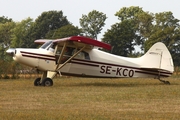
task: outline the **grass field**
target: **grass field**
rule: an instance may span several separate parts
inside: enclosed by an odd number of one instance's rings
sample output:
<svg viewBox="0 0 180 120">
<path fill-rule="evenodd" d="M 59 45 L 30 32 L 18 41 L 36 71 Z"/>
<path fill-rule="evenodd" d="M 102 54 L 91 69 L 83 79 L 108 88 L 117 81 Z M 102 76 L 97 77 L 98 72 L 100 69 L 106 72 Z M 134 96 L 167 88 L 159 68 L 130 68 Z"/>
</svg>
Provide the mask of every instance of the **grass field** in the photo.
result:
<svg viewBox="0 0 180 120">
<path fill-rule="evenodd" d="M 110 120 L 122 119 L 145 120 L 153 119 L 162 120 L 175 120 L 180 119 L 180 80 L 177 78 L 171 78 L 165 79 L 170 81 L 172 85 L 166 85 L 154 79 L 113 79 L 87 78 L 67 77 L 69 78 L 64 78 L 54 79 L 54 87 L 37 87 L 33 86 L 33 79 L 21 79 L 13 80 L 9 79 L 5 80 L 0 80 L 0 120 L 57 120 L 65 119 L 66 120 Z"/>
</svg>

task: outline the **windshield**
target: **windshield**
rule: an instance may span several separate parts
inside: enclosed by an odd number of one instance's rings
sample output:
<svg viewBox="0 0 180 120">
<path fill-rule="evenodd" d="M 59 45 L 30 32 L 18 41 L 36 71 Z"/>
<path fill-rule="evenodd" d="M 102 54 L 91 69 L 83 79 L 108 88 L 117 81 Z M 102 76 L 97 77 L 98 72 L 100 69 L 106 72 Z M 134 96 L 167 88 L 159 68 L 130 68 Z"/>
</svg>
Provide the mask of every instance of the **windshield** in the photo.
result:
<svg viewBox="0 0 180 120">
<path fill-rule="evenodd" d="M 52 41 L 48 41 L 44 43 L 40 48 L 44 49 L 48 49 L 46 48 L 49 47 L 52 43 Z"/>
</svg>

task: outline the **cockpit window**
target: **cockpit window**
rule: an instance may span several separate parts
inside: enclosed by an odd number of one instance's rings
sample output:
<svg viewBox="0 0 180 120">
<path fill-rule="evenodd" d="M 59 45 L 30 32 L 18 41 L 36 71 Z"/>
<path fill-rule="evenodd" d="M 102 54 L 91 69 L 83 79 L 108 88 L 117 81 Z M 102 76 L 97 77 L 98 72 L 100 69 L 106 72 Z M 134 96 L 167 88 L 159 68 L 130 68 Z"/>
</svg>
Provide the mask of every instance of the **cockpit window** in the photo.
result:
<svg viewBox="0 0 180 120">
<path fill-rule="evenodd" d="M 48 41 L 44 43 L 40 48 L 45 49 L 47 49 L 52 43 L 52 41 Z"/>
</svg>

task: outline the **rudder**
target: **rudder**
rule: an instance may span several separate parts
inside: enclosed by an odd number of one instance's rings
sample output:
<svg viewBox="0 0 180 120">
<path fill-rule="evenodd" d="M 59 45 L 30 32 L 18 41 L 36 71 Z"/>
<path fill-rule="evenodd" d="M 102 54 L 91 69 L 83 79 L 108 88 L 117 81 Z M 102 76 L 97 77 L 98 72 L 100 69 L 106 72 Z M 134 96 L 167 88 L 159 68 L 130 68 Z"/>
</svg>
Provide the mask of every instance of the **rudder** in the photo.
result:
<svg viewBox="0 0 180 120">
<path fill-rule="evenodd" d="M 141 67 L 145 68 L 160 69 L 166 70 L 172 72 L 174 71 L 174 67 L 172 57 L 169 51 L 165 45 L 165 44 L 161 42 L 157 42 L 159 43 L 154 44 L 148 51 L 146 54 L 141 57 L 140 56 L 141 65 L 142 65 Z"/>
</svg>

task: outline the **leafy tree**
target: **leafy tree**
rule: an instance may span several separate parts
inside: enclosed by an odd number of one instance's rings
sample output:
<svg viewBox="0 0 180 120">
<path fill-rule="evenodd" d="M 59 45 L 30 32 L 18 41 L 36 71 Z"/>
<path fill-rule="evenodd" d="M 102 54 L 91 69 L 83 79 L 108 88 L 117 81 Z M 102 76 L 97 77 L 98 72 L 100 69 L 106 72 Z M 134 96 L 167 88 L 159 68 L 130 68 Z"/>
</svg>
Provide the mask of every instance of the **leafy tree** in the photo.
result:
<svg viewBox="0 0 180 120">
<path fill-rule="evenodd" d="M 14 29 L 12 28 L 16 25 L 15 24 L 12 20 L 13 19 L 7 19 L 9 18 L 3 16 L 1 17 L 0 18 L 0 67 L 1 65 L 0 72 L 0 80 L 3 76 L 1 75 L 3 75 L 6 70 L 6 69 L 3 68 L 7 68 L 7 61 L 10 57 L 7 56 L 5 52 L 8 47 L 9 47 L 10 43 L 11 33 L 12 35 L 11 29 Z"/>
<path fill-rule="evenodd" d="M 179 20 L 174 18 L 173 14 L 170 12 L 164 12 L 160 13 L 156 13 L 155 16 L 154 25 L 153 23 L 152 31 L 149 33 L 151 34 L 146 42 L 146 52 L 154 43 L 159 42 L 164 42 L 168 47 L 170 49 L 172 48 L 174 43 L 176 42 L 176 38 L 180 35 L 176 34 L 173 33 L 180 31 L 179 30 Z"/>
<path fill-rule="evenodd" d="M 37 39 L 40 39 L 45 38 L 46 35 L 49 31 L 54 30 L 66 25 L 70 24 L 66 17 L 67 16 L 63 16 L 63 12 L 61 11 L 47 11 L 49 12 L 44 12 L 36 19 L 34 23 L 31 27 L 29 33 L 27 37 L 30 37 L 32 42 Z M 32 47 L 34 47 L 33 44 Z"/>
<path fill-rule="evenodd" d="M 76 36 L 81 34 L 81 30 L 77 27 L 73 26 L 72 24 L 68 24 L 68 25 L 61 27 L 58 29 L 53 30 L 49 32 L 46 34 L 46 38 L 50 38 L 55 39 L 67 37 L 72 36 Z"/>
<path fill-rule="evenodd" d="M 134 33 L 134 29 L 131 28 L 131 20 L 124 20 L 123 22 L 119 23 L 117 23 L 111 26 L 111 29 L 106 32 L 105 31 L 104 38 L 101 40 L 112 45 L 113 47 L 112 51 L 111 51 L 113 54 L 125 56 L 129 56 L 131 55 L 133 50 L 134 50 L 134 47 L 135 43 L 133 43 L 133 39 L 136 38 L 136 35 L 132 33 Z"/>
<path fill-rule="evenodd" d="M 144 12 L 138 14 L 136 20 L 135 18 L 135 23 L 137 23 L 136 26 L 136 34 L 138 34 L 141 38 L 139 43 L 137 44 L 144 44 L 145 40 L 146 40 L 152 35 L 150 34 L 153 26 L 153 20 L 154 18 L 152 13 Z"/>
<path fill-rule="evenodd" d="M 0 70 L 0 78 L 2 78 L 2 75 L 5 75 L 7 71 L 7 68 L 11 65 L 9 63 L 8 65 L 9 61 L 13 60 L 11 59 L 13 58 L 6 55 L 6 50 L 9 48 L 11 40 L 12 30 L 15 26 L 15 23 L 13 22 L 7 22 L 9 21 L 1 23 L 0 24 L 0 67 L 1 65 Z M 6 69 L 4 69 L 5 67 Z"/>
<path fill-rule="evenodd" d="M 7 22 L 3 24 L 1 22 L 0 25 L 0 58 L 3 60 L 5 60 L 6 55 L 5 54 L 6 49 L 9 48 L 11 41 L 12 30 L 15 26 L 15 23 L 13 22 Z"/>
<path fill-rule="evenodd" d="M 116 12 L 115 16 L 118 16 L 118 18 L 121 22 L 122 21 L 129 19 L 133 19 L 133 20 L 137 18 L 138 14 L 145 12 L 142 10 L 143 9 L 137 6 L 132 6 L 130 7 L 125 7 L 121 8 L 118 12 Z"/>
<path fill-rule="evenodd" d="M 160 13 L 156 13 L 154 16 L 155 19 L 154 22 L 152 29 L 152 30 L 148 39 L 146 40 L 145 45 L 145 51 L 147 51 L 154 43 L 159 42 L 163 42 L 167 46 L 171 53 L 175 63 L 175 65 L 180 65 L 179 59 L 180 59 L 179 55 L 178 55 L 180 52 L 180 33 L 180 29 L 179 20 L 175 18 L 174 17 L 172 12 L 162 12 Z"/>
<path fill-rule="evenodd" d="M 12 22 L 12 21 L 11 17 L 9 20 L 7 17 L 3 16 L 1 17 L 0 18 L 0 23 L 4 23 L 3 24 L 7 22 Z"/>
<path fill-rule="evenodd" d="M 130 20 L 131 22 L 130 26 L 128 25 L 130 29 L 131 29 L 135 32 L 130 33 L 134 35 L 131 36 L 136 36 L 133 39 L 134 45 L 142 45 L 141 48 L 142 50 L 144 46 L 143 47 L 144 42 L 147 38 L 149 36 L 149 32 L 151 29 L 153 17 L 152 14 L 143 11 L 142 8 L 133 6 L 132 6 L 128 8 L 126 7 L 124 7 L 117 12 L 116 12 L 115 16 L 118 16 L 118 20 L 119 18 L 120 22 L 122 22 L 126 20 Z"/>
<path fill-rule="evenodd" d="M 126 56 L 133 56 L 134 53 L 132 52 L 135 50 L 135 46 L 137 45 L 141 45 L 143 44 L 149 30 L 151 25 L 151 22 L 153 18 L 150 14 L 143 11 L 142 8 L 131 6 L 133 7 L 126 8 L 128 7 L 124 7 L 117 12 L 116 12 L 115 16 L 117 16 L 120 21 L 117 23 L 111 26 L 111 30 L 108 30 L 108 32 L 106 32 L 104 36 L 103 41 L 110 43 L 112 46 L 113 44 L 113 49 L 112 53 L 114 54 Z M 142 47 L 143 49 L 143 46 Z"/>
<path fill-rule="evenodd" d="M 24 48 L 30 47 L 31 43 L 28 42 L 31 42 L 27 37 L 28 34 L 31 26 L 32 26 L 33 22 L 33 19 L 29 18 L 26 19 L 21 21 L 22 22 L 17 22 L 16 25 L 12 31 L 13 32 L 12 37 L 11 47 L 16 47 L 14 48 L 19 47 L 23 47 L 21 48 L 26 47 Z"/>
<path fill-rule="evenodd" d="M 88 15 L 82 15 L 82 18 L 80 18 L 80 25 L 82 28 L 83 33 L 84 33 L 86 34 L 84 35 L 92 38 L 97 39 L 97 36 L 100 32 L 101 34 L 102 27 L 105 25 L 105 21 L 107 18 L 105 14 L 101 12 L 94 10 L 90 12 L 89 11 Z"/>
</svg>

